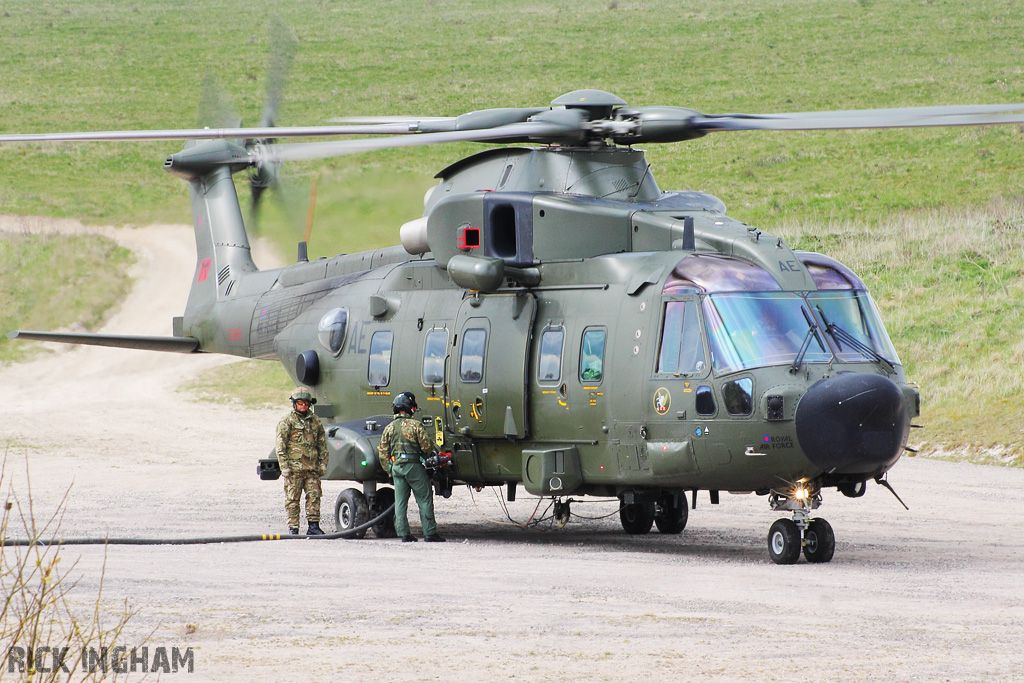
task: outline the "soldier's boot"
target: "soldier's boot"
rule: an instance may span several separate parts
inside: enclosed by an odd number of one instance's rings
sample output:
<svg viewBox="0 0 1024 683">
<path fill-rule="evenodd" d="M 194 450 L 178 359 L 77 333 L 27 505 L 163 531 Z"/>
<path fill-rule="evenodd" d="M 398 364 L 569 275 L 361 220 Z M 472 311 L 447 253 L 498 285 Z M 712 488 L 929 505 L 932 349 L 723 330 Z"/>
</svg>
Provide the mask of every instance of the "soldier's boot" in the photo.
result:
<svg viewBox="0 0 1024 683">
<path fill-rule="evenodd" d="M 289 534 L 292 535 L 298 535 L 299 532 L 297 528 L 289 528 Z"/>
<path fill-rule="evenodd" d="M 407 535 L 402 536 L 402 542 L 405 543 L 412 542 L 416 542 L 417 538 L 411 534 L 407 534 Z"/>
<path fill-rule="evenodd" d="M 307 529 L 307 536 L 312 536 L 325 535 L 325 533 L 319 526 L 319 522 L 309 522 Z"/>
<path fill-rule="evenodd" d="M 435 533 L 435 534 L 425 536 L 424 540 L 427 542 L 446 542 L 446 539 Z"/>
</svg>

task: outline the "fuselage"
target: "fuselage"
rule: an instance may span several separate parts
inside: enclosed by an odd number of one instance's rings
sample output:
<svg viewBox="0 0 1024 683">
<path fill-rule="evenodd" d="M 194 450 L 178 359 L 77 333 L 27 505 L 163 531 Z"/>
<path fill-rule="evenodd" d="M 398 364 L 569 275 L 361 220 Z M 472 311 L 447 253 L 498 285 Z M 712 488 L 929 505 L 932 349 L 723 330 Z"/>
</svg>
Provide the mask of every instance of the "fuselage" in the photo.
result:
<svg viewBox="0 0 1024 683">
<path fill-rule="evenodd" d="M 486 293 L 465 291 L 430 259 L 391 264 L 361 273 L 333 288 L 273 337 L 274 352 L 297 382 L 310 384 L 321 400 L 321 411 L 340 423 L 375 418 L 380 429 L 386 421 L 393 395 L 412 390 L 420 397 L 420 418 L 436 432 L 439 448 L 453 451 L 456 479 L 479 484 L 525 480 L 524 452 L 565 452 L 579 463 L 579 471 L 561 479 L 580 493 L 614 494 L 622 487 L 766 491 L 785 481 L 862 480 L 884 473 L 902 453 L 917 402 L 866 290 L 847 270 L 816 255 L 802 255 L 825 273 L 818 281 L 836 289 L 785 291 L 765 272 L 746 260 L 714 254 L 671 251 L 617 254 L 541 265 L 541 285 L 529 288 L 511 286 Z M 362 466 L 340 464 L 329 476 L 356 480 L 385 478 L 372 459 Z M 836 339 L 825 327 L 831 323 L 856 336 L 883 358 L 877 359 Z M 273 318 L 275 313 L 265 301 L 252 320 Z M 307 357 L 315 352 L 318 374 L 309 374 Z"/>
<path fill-rule="evenodd" d="M 255 271 L 232 244 L 242 242 L 238 219 L 229 238 L 214 236 L 213 258 L 197 263 L 197 294 L 179 325 L 208 351 L 279 360 L 297 383 L 311 387 L 331 428 L 333 455 L 327 477 L 367 482 L 387 480 L 372 452 L 396 394 L 412 390 L 439 448 L 454 453 L 453 480 L 478 485 L 523 482 L 530 493 L 620 495 L 629 491 L 727 490 L 768 492 L 801 482 L 817 487 L 861 482 L 885 473 L 901 455 L 919 405 L 863 281 L 842 264 L 816 253 L 792 251 L 782 240 L 726 216 L 723 203 L 707 194 L 658 190 L 641 153 L 633 150 L 502 150 L 476 155 L 445 170 L 402 246 L 305 262 L 274 271 Z M 197 226 L 210 203 L 210 181 L 196 188 Z"/>
</svg>

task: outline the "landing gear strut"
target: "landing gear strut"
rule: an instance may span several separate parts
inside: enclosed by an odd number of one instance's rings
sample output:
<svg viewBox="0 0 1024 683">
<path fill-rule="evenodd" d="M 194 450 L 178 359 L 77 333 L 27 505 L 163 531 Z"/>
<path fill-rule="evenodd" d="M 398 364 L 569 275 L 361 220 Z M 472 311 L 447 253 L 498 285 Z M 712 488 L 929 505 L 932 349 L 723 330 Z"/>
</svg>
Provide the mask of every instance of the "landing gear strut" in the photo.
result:
<svg viewBox="0 0 1024 683">
<path fill-rule="evenodd" d="M 777 564 L 793 564 L 797 562 L 802 551 L 807 561 L 814 563 L 830 562 L 834 555 L 835 543 L 834 533 L 829 523 L 821 518 L 811 518 L 810 513 L 821 505 L 820 492 L 811 493 L 806 489 L 801 488 L 792 493 L 772 492 L 769 500 L 773 510 L 793 512 L 793 519 L 778 519 L 771 526 L 768 535 L 768 548 L 771 559 Z"/>
<path fill-rule="evenodd" d="M 553 514 L 555 522 L 559 528 L 564 528 L 570 519 L 571 513 L 570 506 L 571 500 L 562 501 L 557 499 L 554 501 Z"/>
</svg>

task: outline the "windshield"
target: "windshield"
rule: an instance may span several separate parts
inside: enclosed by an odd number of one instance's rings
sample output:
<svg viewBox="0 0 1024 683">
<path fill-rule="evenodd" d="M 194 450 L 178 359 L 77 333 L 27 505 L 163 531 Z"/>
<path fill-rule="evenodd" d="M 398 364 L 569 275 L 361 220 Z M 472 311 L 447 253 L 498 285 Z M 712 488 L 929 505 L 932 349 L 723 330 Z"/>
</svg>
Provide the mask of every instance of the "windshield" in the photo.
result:
<svg viewBox="0 0 1024 683">
<path fill-rule="evenodd" d="M 811 305 L 830 323 L 834 324 L 893 364 L 900 364 L 897 354 L 885 330 L 871 297 L 865 291 L 819 291 L 808 293 L 808 299 Z M 866 354 L 842 342 L 834 335 L 830 335 L 837 348 L 837 358 L 846 361 L 872 360 Z"/>
<path fill-rule="evenodd" d="M 809 345 L 803 362 L 828 362 L 832 356 L 823 346 L 817 335 L 811 334 L 802 299 L 798 295 L 784 292 L 758 293 L 716 294 L 704 298 L 703 308 L 712 354 L 712 365 L 717 372 L 724 373 L 759 366 L 794 362 L 806 338 L 810 335 Z"/>
</svg>

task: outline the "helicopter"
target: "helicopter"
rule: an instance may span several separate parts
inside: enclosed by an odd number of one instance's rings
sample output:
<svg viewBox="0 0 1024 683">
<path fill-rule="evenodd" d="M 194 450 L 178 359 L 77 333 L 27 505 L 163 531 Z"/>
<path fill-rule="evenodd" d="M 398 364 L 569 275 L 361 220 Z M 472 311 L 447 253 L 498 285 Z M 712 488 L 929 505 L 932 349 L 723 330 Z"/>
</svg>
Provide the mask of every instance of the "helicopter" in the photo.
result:
<svg viewBox="0 0 1024 683">
<path fill-rule="evenodd" d="M 661 190 L 639 145 L 678 143 L 721 132 L 1018 124 L 1024 122 L 1024 104 L 960 106 L 764 114 L 705 114 L 681 106 L 634 106 L 602 90 L 576 90 L 544 107 L 486 109 L 451 117 L 373 117 L 341 119 L 328 126 L 276 127 L 271 103 L 257 127 L 3 135 L 0 142 L 94 140 L 186 140 L 183 149 L 166 157 L 164 169 L 189 183 L 197 259 L 187 304 L 168 336 L 135 336 L 14 330 L 10 338 L 276 360 L 318 399 L 313 411 L 325 421 L 330 455 L 325 478 L 356 483 L 339 494 L 334 511 L 339 530 L 355 529 L 390 506 L 395 496 L 375 453 L 395 395 L 411 390 L 420 396 L 418 416 L 451 462 L 432 471 L 435 491 L 446 498 L 456 485 L 503 487 L 512 502 L 520 484 L 529 495 L 552 499 L 557 523 L 567 523 L 574 495 L 616 498 L 624 532 L 680 534 L 701 490 L 719 505 L 721 492 L 757 493 L 782 515 L 768 530 L 768 553 L 774 563 L 830 562 L 836 539 L 829 522 L 816 515 L 826 488 L 857 499 L 872 480 L 894 492 L 885 477 L 905 451 L 921 406 L 919 389 L 908 378 L 865 283 L 853 270 L 827 255 L 791 249 L 782 239 L 730 217 L 722 200 L 703 192 Z M 254 264 L 233 174 L 248 170 L 255 195 L 278 182 L 281 164 L 380 149 L 459 141 L 497 144 L 443 168 L 425 198 L 423 215 L 401 226 L 399 246 L 311 260 L 302 241 L 295 264 L 262 271 Z M 272 453 L 257 463 L 260 479 L 275 480 L 281 471 Z M 285 137 L 360 136 L 369 138 L 287 143 Z M 372 525 L 377 537 L 394 536 L 394 516 Z"/>
</svg>

